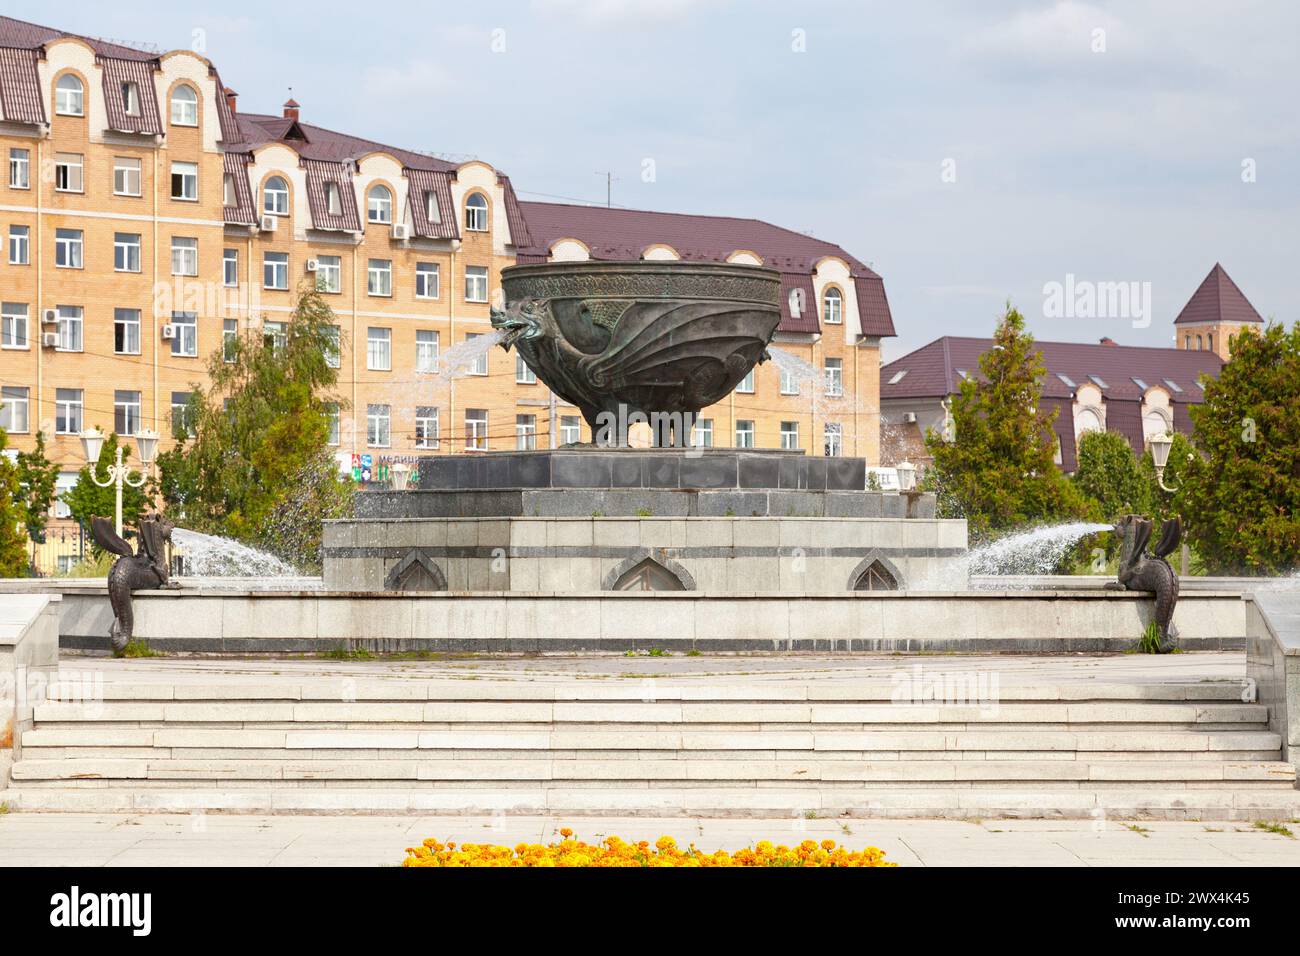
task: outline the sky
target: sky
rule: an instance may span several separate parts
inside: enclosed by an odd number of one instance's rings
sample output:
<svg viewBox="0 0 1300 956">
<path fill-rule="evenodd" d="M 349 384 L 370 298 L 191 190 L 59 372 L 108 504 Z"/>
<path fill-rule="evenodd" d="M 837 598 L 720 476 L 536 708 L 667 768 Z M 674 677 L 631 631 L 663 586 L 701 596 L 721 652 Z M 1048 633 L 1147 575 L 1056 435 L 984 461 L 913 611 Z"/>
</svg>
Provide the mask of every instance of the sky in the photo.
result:
<svg viewBox="0 0 1300 956">
<path fill-rule="evenodd" d="M 837 243 L 882 274 L 899 336 L 884 343 L 889 360 L 943 335 L 988 335 L 1008 300 L 1022 311 L 1037 339 L 1170 346 L 1174 317 L 1215 262 L 1220 262 L 1266 319 L 1300 320 L 1300 283 L 1295 281 L 1300 239 L 1299 5 L 1291 0 L 911 0 L 903 3 L 710 0 L 489 0 L 438 2 L 168 4 L 91 0 L 5 0 L 5 14 L 69 31 L 171 49 L 200 47 L 238 94 L 241 111 L 277 113 L 292 89 L 307 122 L 454 159 L 480 157 L 509 174 L 522 198 L 605 202 L 607 172 L 614 205 L 759 218 Z M 1071 281 L 1076 291 L 1094 283 L 1136 283 L 1127 309 L 1056 308 L 1049 292 Z"/>
</svg>

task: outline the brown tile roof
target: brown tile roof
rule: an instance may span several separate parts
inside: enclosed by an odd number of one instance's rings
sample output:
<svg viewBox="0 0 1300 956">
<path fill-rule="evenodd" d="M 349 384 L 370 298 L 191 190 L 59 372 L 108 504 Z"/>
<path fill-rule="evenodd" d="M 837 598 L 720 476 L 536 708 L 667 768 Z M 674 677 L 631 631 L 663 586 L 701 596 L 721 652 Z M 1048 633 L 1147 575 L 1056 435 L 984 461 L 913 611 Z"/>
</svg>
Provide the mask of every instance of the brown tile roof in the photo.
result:
<svg viewBox="0 0 1300 956">
<path fill-rule="evenodd" d="M 1069 474 L 1077 470 L 1077 447 L 1071 403 L 1070 399 L 1044 399 L 1041 404 L 1044 414 L 1049 414 L 1054 410 L 1058 412 L 1052 428 L 1058 440 L 1061 454 L 1061 469 Z"/>
<path fill-rule="evenodd" d="M 414 233 L 422 237 L 453 239 L 459 238 L 458 218 L 449 187 L 455 174 L 449 172 L 405 167 L 404 172 L 408 180 L 407 196 Z M 437 219 L 430 219 L 425 198 L 430 191 L 435 196 Z"/>
<path fill-rule="evenodd" d="M 306 139 L 291 139 L 287 141 L 303 158 L 334 162 L 353 160 L 372 152 L 385 152 L 391 154 L 407 168 L 454 172 L 457 168 L 455 164 L 417 152 L 390 146 L 280 116 L 247 113 L 239 110 L 235 116 L 244 139 L 243 149 L 251 150 L 270 143 L 285 142 L 285 137 L 299 131 Z"/>
<path fill-rule="evenodd" d="M 38 55 L 37 50 L 6 47 L 0 47 L 0 115 L 5 121 L 42 125 L 46 120 L 37 67 Z"/>
<path fill-rule="evenodd" d="M 221 80 L 219 73 L 213 68 L 211 72 L 217 89 L 217 108 L 223 146 L 230 146 L 244 143 L 244 136 L 235 114 L 226 96 L 226 89 Z"/>
<path fill-rule="evenodd" d="M 227 223 L 247 225 L 256 225 L 257 219 L 247 168 L 251 158 L 249 154 L 227 151 L 223 158 L 225 174 L 231 176 L 234 186 L 236 205 L 224 207 L 224 219 Z"/>
<path fill-rule="evenodd" d="M 303 159 L 302 164 L 306 173 L 307 193 L 313 228 L 323 230 L 359 232 L 361 228 L 355 193 L 351 178 L 351 164 L 307 159 Z M 339 213 L 330 213 L 326 185 L 331 183 L 336 186 L 339 199 Z"/>
<path fill-rule="evenodd" d="M 661 212 L 543 202 L 523 202 L 521 207 L 533 245 L 520 248 L 520 261 L 544 261 L 553 242 L 572 237 L 586 243 L 593 259 L 616 260 L 639 260 L 647 247 L 660 242 L 674 248 L 684 261 L 723 261 L 736 250 L 751 250 L 761 256 L 766 266 L 782 273 L 784 296 L 791 288 L 804 287 L 803 277 L 810 277 L 806 285 L 810 307 L 797 319 L 784 307 L 781 331 L 819 332 L 819 305 L 812 296 L 811 278 L 816 262 L 831 255 L 847 263 L 857 289 L 866 288 L 868 300 L 858 299 L 864 334 L 890 336 L 895 334 L 880 276 L 837 245 L 755 219 Z"/>
<path fill-rule="evenodd" d="M 1035 345 L 1042 354 L 1047 371 L 1043 386 L 1044 398 L 1070 399 L 1078 386 L 1090 383 L 1098 386 L 1109 406 L 1112 401 L 1139 401 L 1145 390 L 1133 380 L 1138 378 L 1150 386 L 1160 385 L 1170 392 L 1173 404 L 1199 404 L 1204 398 L 1197 380 L 1203 374 L 1215 378 L 1224 362 L 1214 353 L 1203 351 L 1096 344 L 1036 341 Z M 983 338 L 946 336 L 891 362 L 881 368 L 881 401 L 905 398 L 939 398 L 957 392 L 961 371 L 978 376 L 980 355 L 991 347 L 991 339 Z M 890 383 L 899 372 L 907 372 L 898 382 Z M 1102 385 L 1090 379 L 1093 374 L 1106 384 Z M 1074 383 L 1073 387 L 1061 378 L 1061 374 Z M 1178 388 L 1177 392 L 1168 384 L 1171 380 Z"/>
<path fill-rule="evenodd" d="M 820 323 L 816 298 L 811 273 L 781 272 L 781 290 L 780 288 L 782 316 L 778 331 L 816 334 L 820 332 Z"/>
<path fill-rule="evenodd" d="M 122 132 L 159 135 L 163 132 L 153 75 L 157 67 L 157 62 L 104 56 L 99 58 L 109 129 Z M 125 83 L 135 83 L 139 106 L 135 113 L 127 113 L 122 90 Z"/>
<path fill-rule="evenodd" d="M 24 49 L 36 49 L 52 41 L 66 37 L 79 39 L 87 43 L 98 56 L 145 61 L 156 60 L 159 54 L 109 41 L 42 26 L 0 15 L 0 46 Z"/>
<path fill-rule="evenodd" d="M 1216 263 L 1174 321 L 1175 324 L 1219 322 L 1239 323 L 1248 322 L 1263 323 L 1262 318 L 1220 264 Z"/>
<path fill-rule="evenodd" d="M 508 176 L 504 174 L 498 174 L 498 182 L 502 185 L 507 214 L 507 218 L 512 244 L 518 249 L 529 247 L 532 243 L 530 233 L 518 199 Z"/>
</svg>

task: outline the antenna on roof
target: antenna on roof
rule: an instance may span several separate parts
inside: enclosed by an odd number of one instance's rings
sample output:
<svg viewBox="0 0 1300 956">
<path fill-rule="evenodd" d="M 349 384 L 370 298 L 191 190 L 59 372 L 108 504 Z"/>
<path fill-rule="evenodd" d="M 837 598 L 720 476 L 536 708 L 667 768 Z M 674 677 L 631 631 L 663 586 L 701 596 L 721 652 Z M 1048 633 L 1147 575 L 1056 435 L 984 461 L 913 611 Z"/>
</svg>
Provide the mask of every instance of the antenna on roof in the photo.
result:
<svg viewBox="0 0 1300 956">
<path fill-rule="evenodd" d="M 607 195 L 606 205 L 608 209 L 612 207 L 612 183 L 615 179 L 611 171 L 595 171 L 594 175 L 602 175 L 606 177 Z"/>
</svg>

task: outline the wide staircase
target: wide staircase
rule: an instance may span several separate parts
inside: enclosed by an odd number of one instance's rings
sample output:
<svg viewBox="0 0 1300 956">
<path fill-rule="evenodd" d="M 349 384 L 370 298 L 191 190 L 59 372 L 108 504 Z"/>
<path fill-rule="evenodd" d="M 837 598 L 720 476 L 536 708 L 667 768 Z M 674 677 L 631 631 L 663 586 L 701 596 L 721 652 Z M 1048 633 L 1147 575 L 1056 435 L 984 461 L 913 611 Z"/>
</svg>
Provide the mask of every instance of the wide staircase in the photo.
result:
<svg viewBox="0 0 1300 956">
<path fill-rule="evenodd" d="M 1300 813 L 1294 766 L 1280 760 L 1281 742 L 1241 679 L 1108 679 L 1105 670 L 1054 670 L 1002 681 L 992 696 L 967 703 L 915 701 L 915 682 L 898 677 L 914 663 L 897 660 L 858 673 L 805 667 L 747 672 L 744 659 L 732 659 L 717 672 L 647 676 L 637 673 L 476 669 L 461 673 L 420 664 L 372 669 L 350 665 L 332 675 L 322 662 L 217 666 L 220 674 L 180 661 L 100 662 L 103 679 L 56 682 L 25 733 L 4 801 L 17 809 L 96 811 L 376 812 L 812 816 L 1290 819 Z"/>
</svg>

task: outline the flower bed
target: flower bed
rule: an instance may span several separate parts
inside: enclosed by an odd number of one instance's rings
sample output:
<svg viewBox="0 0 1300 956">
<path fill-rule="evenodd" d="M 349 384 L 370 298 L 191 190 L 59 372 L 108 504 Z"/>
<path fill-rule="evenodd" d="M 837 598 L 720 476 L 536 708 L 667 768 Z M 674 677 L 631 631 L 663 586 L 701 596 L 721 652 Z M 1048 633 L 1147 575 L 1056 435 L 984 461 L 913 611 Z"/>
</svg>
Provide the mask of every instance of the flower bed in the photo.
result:
<svg viewBox="0 0 1300 956">
<path fill-rule="evenodd" d="M 443 842 L 430 838 L 418 847 L 408 848 L 403 865 L 410 867 L 892 867 L 898 865 L 884 860 L 885 852 L 873 846 L 853 852 L 829 839 L 818 842 L 808 839 L 794 846 L 776 845 L 766 840 L 733 853 L 723 850 L 706 853 L 690 845 L 685 849 L 679 848 L 672 837 L 662 836 L 652 845 L 647 841 L 630 843 L 611 835 L 595 846 L 573 838 L 573 831 L 566 828 L 560 831 L 562 840 L 547 845 L 521 843 L 512 848 L 499 845 Z"/>
</svg>

